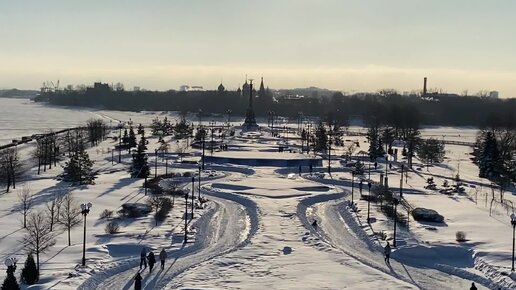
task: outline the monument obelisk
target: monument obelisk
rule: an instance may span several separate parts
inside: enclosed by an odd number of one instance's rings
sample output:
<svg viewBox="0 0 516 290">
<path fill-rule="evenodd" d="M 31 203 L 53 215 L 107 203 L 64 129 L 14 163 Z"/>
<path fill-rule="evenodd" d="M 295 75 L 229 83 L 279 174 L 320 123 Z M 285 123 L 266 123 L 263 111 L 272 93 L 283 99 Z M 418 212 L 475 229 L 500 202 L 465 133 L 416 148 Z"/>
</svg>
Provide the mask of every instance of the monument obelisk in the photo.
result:
<svg viewBox="0 0 516 290">
<path fill-rule="evenodd" d="M 243 126 L 242 124 L 242 129 L 251 130 L 257 130 L 259 126 L 258 126 L 256 122 L 255 115 L 253 107 L 253 88 L 252 79 L 250 79 L 249 92 L 249 104 L 246 112 L 246 116 Z"/>
</svg>

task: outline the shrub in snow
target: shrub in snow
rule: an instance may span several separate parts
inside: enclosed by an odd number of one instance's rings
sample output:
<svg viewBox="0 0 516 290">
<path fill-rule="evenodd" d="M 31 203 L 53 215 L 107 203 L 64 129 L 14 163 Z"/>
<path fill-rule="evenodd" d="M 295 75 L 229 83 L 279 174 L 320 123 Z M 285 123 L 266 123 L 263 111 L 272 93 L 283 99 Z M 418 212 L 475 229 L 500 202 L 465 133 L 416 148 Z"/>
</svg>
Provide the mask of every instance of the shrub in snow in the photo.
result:
<svg viewBox="0 0 516 290">
<path fill-rule="evenodd" d="M 112 217 L 113 213 L 113 211 L 111 210 L 106 209 L 100 213 L 99 218 L 102 219 L 107 219 Z"/>
<path fill-rule="evenodd" d="M 22 270 L 21 277 L 21 281 L 27 285 L 31 285 L 35 283 L 39 280 L 39 274 L 33 256 L 29 254 L 25 262 L 24 267 Z"/>
<path fill-rule="evenodd" d="M 115 234 L 119 232 L 120 228 L 119 224 L 117 222 L 113 221 L 109 223 L 108 223 L 105 228 L 105 233 L 110 234 Z"/>
<path fill-rule="evenodd" d="M 8 274 L 3 283 L 1 287 L 2 290 L 19 290 L 20 288 L 16 279 L 14 275 L 12 274 Z"/>
<path fill-rule="evenodd" d="M 461 242 L 462 242 L 466 241 L 466 233 L 462 231 L 457 231 L 456 234 L 456 241 Z"/>
<path fill-rule="evenodd" d="M 415 208 L 412 212 L 413 218 L 418 221 L 434 222 L 439 223 L 445 222 L 444 221 L 444 217 L 434 210 L 425 208 Z"/>
<path fill-rule="evenodd" d="M 140 203 L 126 203 L 122 205 L 122 209 L 118 211 L 122 216 L 132 218 L 136 218 L 145 216 L 151 212 L 151 208 L 148 205 Z"/>
</svg>

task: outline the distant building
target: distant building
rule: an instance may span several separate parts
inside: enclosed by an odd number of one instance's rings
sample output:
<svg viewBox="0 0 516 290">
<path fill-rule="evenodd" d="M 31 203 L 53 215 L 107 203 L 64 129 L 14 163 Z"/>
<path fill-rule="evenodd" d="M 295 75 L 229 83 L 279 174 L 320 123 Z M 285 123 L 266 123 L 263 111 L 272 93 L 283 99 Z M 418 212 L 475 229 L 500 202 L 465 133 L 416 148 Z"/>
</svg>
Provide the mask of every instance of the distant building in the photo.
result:
<svg viewBox="0 0 516 290">
<path fill-rule="evenodd" d="M 490 91 L 489 94 L 489 98 L 494 99 L 498 99 L 499 97 L 499 92 L 497 91 Z"/>
<path fill-rule="evenodd" d="M 201 86 L 192 86 L 186 85 L 182 85 L 179 87 L 179 91 L 185 92 L 188 91 L 203 91 L 203 87 Z"/>
<path fill-rule="evenodd" d="M 103 93 L 111 91 L 111 87 L 107 83 L 95 82 L 93 86 L 94 87 L 88 87 L 86 90 L 87 93 L 95 92 L 96 93 Z"/>
</svg>

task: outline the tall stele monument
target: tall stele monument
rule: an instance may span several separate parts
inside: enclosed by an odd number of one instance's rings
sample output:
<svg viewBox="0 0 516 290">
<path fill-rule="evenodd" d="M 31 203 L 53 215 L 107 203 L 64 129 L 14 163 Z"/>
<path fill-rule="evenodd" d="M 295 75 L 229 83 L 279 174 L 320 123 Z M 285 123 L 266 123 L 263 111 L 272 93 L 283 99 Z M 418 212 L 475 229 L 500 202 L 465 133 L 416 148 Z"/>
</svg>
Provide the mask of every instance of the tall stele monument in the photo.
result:
<svg viewBox="0 0 516 290">
<path fill-rule="evenodd" d="M 243 126 L 242 124 L 242 129 L 245 129 L 250 131 L 254 130 L 258 130 L 259 126 L 257 124 L 255 119 L 255 115 L 253 107 L 253 90 L 252 85 L 253 87 L 252 81 L 254 80 L 250 79 L 249 92 L 249 105 L 246 112 L 246 116 Z"/>
</svg>

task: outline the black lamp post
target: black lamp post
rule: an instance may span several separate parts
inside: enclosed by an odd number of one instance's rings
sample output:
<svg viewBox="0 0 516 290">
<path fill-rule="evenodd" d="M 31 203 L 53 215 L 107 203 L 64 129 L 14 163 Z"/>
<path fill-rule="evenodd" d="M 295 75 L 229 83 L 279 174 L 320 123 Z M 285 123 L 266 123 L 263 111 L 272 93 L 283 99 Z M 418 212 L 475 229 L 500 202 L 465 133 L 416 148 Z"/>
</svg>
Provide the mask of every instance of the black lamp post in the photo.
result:
<svg viewBox="0 0 516 290">
<path fill-rule="evenodd" d="M 114 146 L 111 150 L 111 154 L 112 156 L 111 155 L 112 166 L 114 163 L 114 148 L 115 150 Z"/>
<path fill-rule="evenodd" d="M 202 170 L 204 170 L 205 166 L 205 138 L 206 133 L 204 128 L 200 127 L 200 130 L 202 130 Z"/>
<path fill-rule="evenodd" d="M 231 108 L 230 110 L 229 108 L 226 112 L 228 115 L 227 120 L 228 132 L 230 128 L 230 116 L 232 112 Z"/>
<path fill-rule="evenodd" d="M 192 188 L 191 205 L 191 217 L 193 220 L 194 216 L 194 199 L 195 193 L 194 188 L 195 182 L 195 178 L 196 177 L 192 176 Z"/>
<path fill-rule="evenodd" d="M 155 179 L 157 176 L 157 169 L 158 153 L 158 149 L 155 149 Z"/>
<path fill-rule="evenodd" d="M 352 205 L 354 202 L 354 177 L 355 173 L 356 172 L 352 171 L 352 193 L 351 191 L 352 195 Z"/>
<path fill-rule="evenodd" d="M 402 164 L 401 167 L 400 182 L 400 200 L 403 196 L 403 178 L 404 164 Z"/>
<path fill-rule="evenodd" d="M 81 207 L 81 213 L 84 217 L 84 221 L 83 224 L 84 225 L 83 232 L 83 249 L 82 266 L 84 266 L 86 265 L 85 252 L 86 232 L 86 217 L 89 212 L 90 212 L 90 208 L 92 207 L 92 203 L 90 202 L 86 204 L 84 204 L 84 203 L 80 205 Z"/>
<path fill-rule="evenodd" d="M 185 216 L 184 218 L 185 222 L 184 239 L 184 243 L 187 243 L 187 231 L 188 213 L 188 193 L 185 193 Z"/>
<path fill-rule="evenodd" d="M 370 223 L 370 208 L 371 192 L 371 183 L 369 180 L 368 185 L 368 207 L 367 218 L 367 222 Z"/>
<path fill-rule="evenodd" d="M 511 224 L 513 228 L 513 236 L 512 253 L 512 266 L 511 271 L 515 272 L 514 260 L 515 262 L 515 239 L 516 221 L 516 214 L 512 213 L 514 214 L 511 214 Z"/>
<path fill-rule="evenodd" d="M 201 185 L 201 166 L 199 166 L 198 184 L 198 198 L 200 201 Z"/>
<path fill-rule="evenodd" d="M 393 198 L 394 208 L 394 225 L 393 246 L 396 247 L 396 236 L 397 218 L 397 206 L 399 203 L 399 199 L 396 197 Z"/>
<path fill-rule="evenodd" d="M 17 259 L 14 257 L 10 257 L 6 258 L 5 262 L 4 262 L 7 267 L 7 269 L 6 271 L 8 276 L 11 275 L 15 276 L 14 275 L 14 271 L 15 272 L 17 267 L 16 262 L 17 264 Z"/>
<path fill-rule="evenodd" d="M 331 177 L 331 149 L 332 137 L 332 133 L 331 131 L 329 132 L 328 137 L 328 173 Z M 331 125 L 330 126 L 330 130 L 331 130 Z"/>
<path fill-rule="evenodd" d="M 123 126 L 123 125 L 120 121 L 119 126 L 119 138 L 118 155 L 118 163 L 121 163 L 121 130 Z"/>
</svg>

